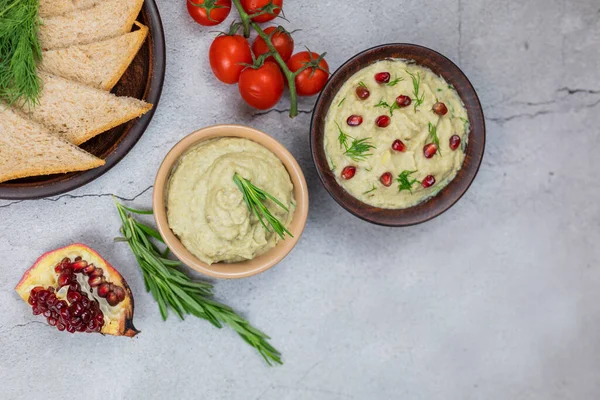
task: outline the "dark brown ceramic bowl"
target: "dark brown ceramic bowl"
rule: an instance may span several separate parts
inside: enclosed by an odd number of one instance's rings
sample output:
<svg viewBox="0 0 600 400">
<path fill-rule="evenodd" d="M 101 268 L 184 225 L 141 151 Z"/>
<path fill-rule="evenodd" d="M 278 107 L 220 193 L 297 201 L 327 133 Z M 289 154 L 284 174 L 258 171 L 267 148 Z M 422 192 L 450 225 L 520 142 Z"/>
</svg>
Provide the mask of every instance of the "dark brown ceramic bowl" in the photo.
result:
<svg viewBox="0 0 600 400">
<path fill-rule="evenodd" d="M 72 190 L 86 184 L 102 175 L 114 166 L 133 148 L 148 126 L 158 105 L 164 79 L 166 63 L 165 56 L 165 41 L 162 23 L 159 12 L 154 0 L 145 0 L 143 8 L 137 20 L 149 28 L 149 33 L 145 42 L 127 70 L 112 91 L 119 96 L 129 96 L 144 100 L 155 105 L 152 109 L 141 117 L 114 128 L 95 137 L 81 145 L 83 149 L 105 160 L 105 165 L 86 171 L 63 174 L 33 177 L 10 181 L 0 184 L 0 199 L 33 199 L 61 194 Z"/>
<path fill-rule="evenodd" d="M 449 59 L 437 52 L 421 46 L 409 44 L 386 44 L 366 50 L 353 57 L 340 67 L 331 77 L 318 99 L 312 116 L 310 140 L 313 159 L 320 178 L 330 195 L 343 207 L 356 216 L 371 223 L 387 226 L 409 226 L 427 221 L 443 213 L 455 204 L 467 190 L 475 178 L 482 160 L 485 144 L 485 124 L 482 108 L 473 86 L 461 70 Z M 462 168 L 454 179 L 434 197 L 413 207 L 398 210 L 378 208 L 361 202 L 346 191 L 339 185 L 327 162 L 324 147 L 324 134 L 325 118 L 334 98 L 344 83 L 355 73 L 373 63 L 389 58 L 411 60 L 422 66 L 427 67 L 453 85 L 464 102 L 470 122 L 470 130 L 466 156 Z"/>
</svg>

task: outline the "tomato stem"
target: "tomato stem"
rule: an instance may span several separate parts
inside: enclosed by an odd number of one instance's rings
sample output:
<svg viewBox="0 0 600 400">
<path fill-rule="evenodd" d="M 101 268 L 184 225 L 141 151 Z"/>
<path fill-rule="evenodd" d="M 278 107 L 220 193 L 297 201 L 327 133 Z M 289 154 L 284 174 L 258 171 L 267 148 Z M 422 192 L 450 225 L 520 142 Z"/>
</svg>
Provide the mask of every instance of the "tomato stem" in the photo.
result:
<svg viewBox="0 0 600 400">
<path fill-rule="evenodd" d="M 298 115 L 297 92 L 295 82 L 296 73 L 291 72 L 291 71 L 274 46 L 271 40 L 271 36 L 267 35 L 256 22 L 252 22 L 249 15 L 245 11 L 241 5 L 240 0 L 232 0 L 236 7 L 240 15 L 244 29 L 244 36 L 248 39 L 250 31 L 250 25 L 265 42 L 275 60 L 279 65 L 287 80 L 290 94 L 290 111 L 289 115 L 291 119 Z"/>
</svg>

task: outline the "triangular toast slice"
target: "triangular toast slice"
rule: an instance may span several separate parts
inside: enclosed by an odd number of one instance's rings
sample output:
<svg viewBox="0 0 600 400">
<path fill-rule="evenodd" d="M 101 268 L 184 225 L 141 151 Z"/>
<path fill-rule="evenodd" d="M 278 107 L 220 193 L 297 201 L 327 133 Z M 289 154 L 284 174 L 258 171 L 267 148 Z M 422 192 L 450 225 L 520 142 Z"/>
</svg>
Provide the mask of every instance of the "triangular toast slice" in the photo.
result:
<svg viewBox="0 0 600 400">
<path fill-rule="evenodd" d="M 152 105 L 141 100 L 128 97 L 118 97 L 111 93 L 97 89 L 69 80 L 51 75 L 44 72 L 40 72 L 43 88 L 39 100 L 39 104 L 27 111 L 27 115 L 33 120 L 72 143 L 78 145 L 99 134 L 131 120 L 145 113 L 151 109 Z"/>
<path fill-rule="evenodd" d="M 39 125 L 25 118 L 11 109 L 4 104 L 0 104 L 0 182 L 32 176 L 53 174 L 87 170 L 104 165 L 104 161 L 88 153 L 74 145 L 58 137 Z"/>
<path fill-rule="evenodd" d="M 148 28 L 136 22 L 138 30 L 113 38 L 94 43 L 72 46 L 67 48 L 47 51 L 43 52 L 42 62 L 40 66 L 44 71 L 103 90 L 111 90 L 127 69 L 140 49 L 148 33 Z"/>
<path fill-rule="evenodd" d="M 106 0 L 87 10 L 78 10 L 62 15 L 42 18 L 39 30 L 40 44 L 43 50 L 47 50 L 68 47 L 74 45 L 91 43 L 130 32 L 133 25 L 142 7 L 144 0 Z"/>
<path fill-rule="evenodd" d="M 77 10 L 82 10 L 90 8 L 97 4 L 101 2 L 100 0 L 40 0 L 39 11 L 39 15 L 42 17 L 58 16 L 63 14 Z"/>
</svg>

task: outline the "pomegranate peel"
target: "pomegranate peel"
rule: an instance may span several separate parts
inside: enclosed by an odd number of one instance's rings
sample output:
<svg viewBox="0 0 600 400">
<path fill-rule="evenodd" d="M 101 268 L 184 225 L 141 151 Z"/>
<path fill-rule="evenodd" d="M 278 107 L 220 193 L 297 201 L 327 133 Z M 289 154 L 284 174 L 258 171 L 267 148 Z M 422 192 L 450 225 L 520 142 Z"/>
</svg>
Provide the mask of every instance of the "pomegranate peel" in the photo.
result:
<svg viewBox="0 0 600 400">
<path fill-rule="evenodd" d="M 97 332 L 104 334 L 133 337 L 138 333 L 132 322 L 134 307 L 133 297 L 130 288 L 121 274 L 95 251 L 84 244 L 74 244 L 44 253 L 25 273 L 15 289 L 24 301 L 32 306 L 34 314 L 43 314 L 49 324 L 62 331 Z M 104 291 L 99 294 L 101 286 Z"/>
</svg>

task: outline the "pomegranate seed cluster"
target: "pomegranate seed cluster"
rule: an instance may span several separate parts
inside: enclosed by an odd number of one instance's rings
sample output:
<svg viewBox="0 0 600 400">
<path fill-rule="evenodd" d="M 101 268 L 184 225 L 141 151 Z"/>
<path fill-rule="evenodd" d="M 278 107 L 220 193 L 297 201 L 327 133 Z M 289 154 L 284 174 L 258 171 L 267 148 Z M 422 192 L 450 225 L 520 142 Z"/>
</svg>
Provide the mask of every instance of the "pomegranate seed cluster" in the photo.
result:
<svg viewBox="0 0 600 400">
<path fill-rule="evenodd" d="M 32 307 L 34 315 L 44 314 L 49 325 L 54 326 L 60 331 L 66 330 L 71 333 L 78 332 L 100 332 L 104 324 L 104 315 L 97 300 L 93 298 L 89 298 L 86 292 L 82 291 L 76 275 L 78 273 L 85 275 L 91 292 L 96 288 L 98 296 L 106 299 L 110 306 L 115 306 L 125 299 L 125 289 L 106 281 L 102 268 L 98 268 L 77 256 L 73 262 L 69 258 L 65 258 L 53 268 L 58 275 L 56 288 L 51 286 L 47 288 L 36 286 L 31 290 L 28 302 Z M 62 287 L 67 287 L 66 301 L 57 297 L 57 293 Z"/>
</svg>

